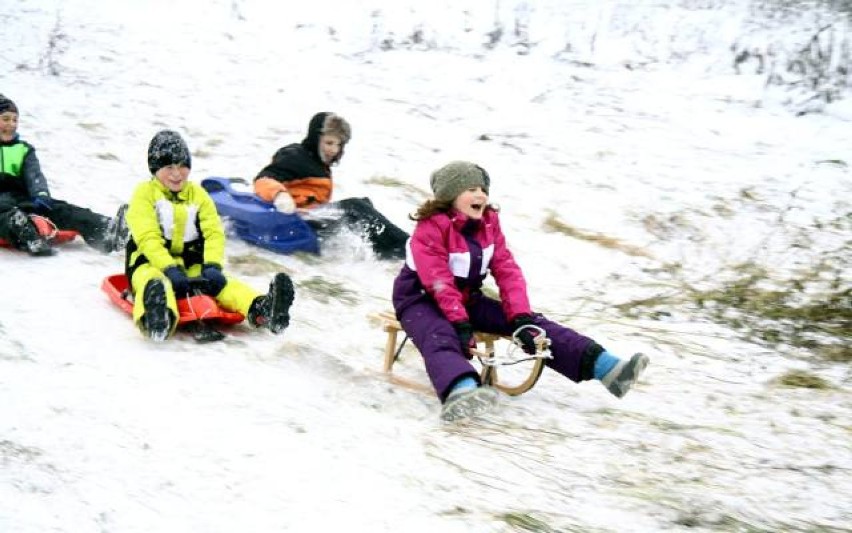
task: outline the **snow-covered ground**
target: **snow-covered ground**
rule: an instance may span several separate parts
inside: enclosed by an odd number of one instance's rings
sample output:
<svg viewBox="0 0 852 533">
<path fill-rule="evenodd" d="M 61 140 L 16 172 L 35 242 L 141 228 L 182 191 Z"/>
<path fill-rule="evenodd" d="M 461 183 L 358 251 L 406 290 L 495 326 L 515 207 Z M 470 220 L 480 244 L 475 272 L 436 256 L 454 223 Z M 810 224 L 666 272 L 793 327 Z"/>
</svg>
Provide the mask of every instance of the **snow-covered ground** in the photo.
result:
<svg viewBox="0 0 852 533">
<path fill-rule="evenodd" d="M 253 176 L 281 145 L 301 139 L 312 113 L 332 109 L 352 121 L 354 137 L 336 174 L 336 198 L 367 195 L 388 216 L 410 231 L 407 215 L 427 196 L 429 172 L 454 158 L 474 160 L 489 170 L 511 248 L 526 273 L 534 307 L 625 355 L 642 349 L 653 358 L 645 380 L 623 400 L 615 400 L 596 382 L 576 385 L 548 371 L 530 393 L 504 400 L 499 412 L 485 420 L 456 425 L 440 424 L 435 396 L 394 384 L 380 374 L 384 335 L 367 316 L 387 308 L 397 263 L 375 261 L 356 239 L 337 239 L 320 258 L 278 255 L 230 240 L 228 269 L 262 290 L 277 269 L 291 273 L 298 289 L 291 327 L 280 338 L 239 325 L 222 344 L 199 345 L 183 334 L 163 344 L 148 343 L 98 289 L 103 278 L 124 268 L 121 255 L 103 256 L 76 241 L 49 259 L 3 251 L 0 262 L 0 531 L 7 532 L 464 531 L 849 531 L 852 526 L 852 407 L 849 363 L 828 363 L 794 348 L 775 351 L 749 343 L 682 305 L 659 320 L 627 318 L 613 306 L 678 286 L 666 273 L 677 263 L 680 277 L 698 284 L 749 258 L 787 274 L 850 242 L 849 226 L 827 223 L 850 215 L 850 109 L 842 101 L 825 114 L 798 116 L 768 102 L 759 75 L 733 75 L 726 52 L 743 13 L 602 2 L 318 2 L 13 0 L 0 3 L 0 92 L 15 100 L 21 112 L 20 134 L 35 145 L 55 196 L 111 214 L 147 176 L 146 150 L 153 133 L 165 127 L 181 130 L 193 151 L 193 176 Z M 490 50 L 482 46 L 497 17 L 511 33 L 513 20 L 528 21 L 530 51 L 506 37 Z M 773 380 L 790 369 L 807 369 L 833 385 L 821 390 L 778 387 Z M 394 371 L 413 382 L 428 384 L 418 354 L 408 347 Z M 544 229 L 552 220 L 619 241 L 615 248 Z M 680 46 L 707 53 L 683 64 L 668 62 L 670 51 Z M 565 42 L 597 43 L 565 52 Z"/>
</svg>

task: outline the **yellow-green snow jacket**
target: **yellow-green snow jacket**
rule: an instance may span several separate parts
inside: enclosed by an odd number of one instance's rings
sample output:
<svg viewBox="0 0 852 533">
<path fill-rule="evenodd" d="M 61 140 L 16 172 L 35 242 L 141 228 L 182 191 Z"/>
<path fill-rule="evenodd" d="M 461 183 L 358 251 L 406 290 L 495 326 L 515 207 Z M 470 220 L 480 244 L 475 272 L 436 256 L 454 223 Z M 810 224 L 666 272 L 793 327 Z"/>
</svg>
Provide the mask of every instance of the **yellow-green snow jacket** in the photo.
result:
<svg viewBox="0 0 852 533">
<path fill-rule="evenodd" d="M 126 219 L 131 235 L 127 250 L 125 272 L 129 280 L 138 266 L 147 263 L 162 271 L 172 265 L 177 265 L 187 269 L 193 265 L 212 263 L 222 266 L 224 261 L 225 245 L 225 232 L 214 203 L 206 190 L 197 184 L 187 181 L 181 191 L 176 193 L 168 190 L 156 177 L 137 186 L 129 203 Z"/>
</svg>

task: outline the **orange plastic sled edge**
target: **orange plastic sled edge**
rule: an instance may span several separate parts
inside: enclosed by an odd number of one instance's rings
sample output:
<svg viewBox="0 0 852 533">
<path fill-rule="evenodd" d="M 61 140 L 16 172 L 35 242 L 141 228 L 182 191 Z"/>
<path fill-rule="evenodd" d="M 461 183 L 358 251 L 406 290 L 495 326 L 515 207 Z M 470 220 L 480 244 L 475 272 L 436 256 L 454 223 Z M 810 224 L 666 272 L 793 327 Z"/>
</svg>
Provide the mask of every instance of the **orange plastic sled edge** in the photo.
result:
<svg viewBox="0 0 852 533">
<path fill-rule="evenodd" d="M 207 295 L 197 295 L 191 297 L 178 300 L 179 324 L 184 324 L 201 320 L 215 322 L 225 325 L 241 323 L 245 319 L 241 313 L 223 310 L 214 299 Z M 133 304 L 128 298 L 130 293 L 128 280 L 124 274 L 115 274 L 105 278 L 101 286 L 102 290 L 106 293 L 112 302 L 128 314 L 133 314 Z"/>
<path fill-rule="evenodd" d="M 30 215 L 40 234 L 48 238 L 49 242 L 54 245 L 69 242 L 75 239 L 80 234 L 75 230 L 57 230 L 51 221 L 44 217 L 37 215 Z M 12 246 L 8 240 L 0 238 L 0 247 L 4 247 L 11 248 Z"/>
</svg>

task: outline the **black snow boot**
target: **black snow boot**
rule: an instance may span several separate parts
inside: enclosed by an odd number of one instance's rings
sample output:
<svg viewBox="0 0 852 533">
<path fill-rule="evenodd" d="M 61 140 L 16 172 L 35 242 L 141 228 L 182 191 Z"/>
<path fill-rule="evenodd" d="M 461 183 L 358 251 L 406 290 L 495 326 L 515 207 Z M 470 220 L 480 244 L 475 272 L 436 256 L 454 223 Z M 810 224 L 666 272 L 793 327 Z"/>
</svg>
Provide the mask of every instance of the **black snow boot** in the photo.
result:
<svg viewBox="0 0 852 533">
<path fill-rule="evenodd" d="M 102 242 L 100 248 L 106 253 L 123 250 L 126 246 L 129 236 L 129 229 L 127 225 L 125 215 L 128 208 L 128 204 L 122 204 L 119 208 L 115 216 L 110 220 L 104 231 Z"/>
<path fill-rule="evenodd" d="M 275 334 L 280 333 L 289 326 L 290 319 L 289 310 L 294 300 L 294 288 L 291 278 L 285 273 L 278 273 L 270 284 L 269 292 L 265 295 L 257 297 L 254 301 L 249 311 L 248 318 L 250 323 L 257 327 L 266 327 Z"/>
<path fill-rule="evenodd" d="M 54 250 L 46 238 L 40 234 L 37 228 L 28 215 L 19 209 L 14 209 L 9 220 L 9 228 L 19 249 L 23 250 L 34 256 L 48 256 L 53 254 Z"/>
<path fill-rule="evenodd" d="M 147 336 L 156 342 L 162 342 L 167 338 L 171 330 L 171 313 L 167 306 L 165 287 L 163 280 L 159 279 L 152 279 L 146 285 L 143 294 L 143 303 L 145 312 L 141 320 L 142 327 Z"/>
</svg>

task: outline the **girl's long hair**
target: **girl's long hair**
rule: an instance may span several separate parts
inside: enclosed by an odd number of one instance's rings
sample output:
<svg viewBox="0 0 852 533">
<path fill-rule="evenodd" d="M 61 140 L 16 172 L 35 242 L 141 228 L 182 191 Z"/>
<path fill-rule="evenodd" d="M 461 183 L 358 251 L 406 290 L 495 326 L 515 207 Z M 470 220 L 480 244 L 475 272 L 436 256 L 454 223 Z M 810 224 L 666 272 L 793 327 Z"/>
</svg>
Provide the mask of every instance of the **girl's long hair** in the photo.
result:
<svg viewBox="0 0 852 533">
<path fill-rule="evenodd" d="M 419 206 L 415 212 L 415 213 L 408 215 L 411 220 L 417 221 L 426 219 L 437 213 L 447 213 L 452 207 L 452 201 L 441 201 L 434 199 L 429 199 Z M 486 210 L 499 211 L 499 207 L 490 203 L 486 205 Z"/>
<path fill-rule="evenodd" d="M 409 215 L 409 219 L 416 221 L 423 220 L 437 213 L 449 211 L 452 207 L 452 202 L 444 201 L 439 201 L 435 199 L 429 199 L 418 207 L 415 213 Z"/>
</svg>

